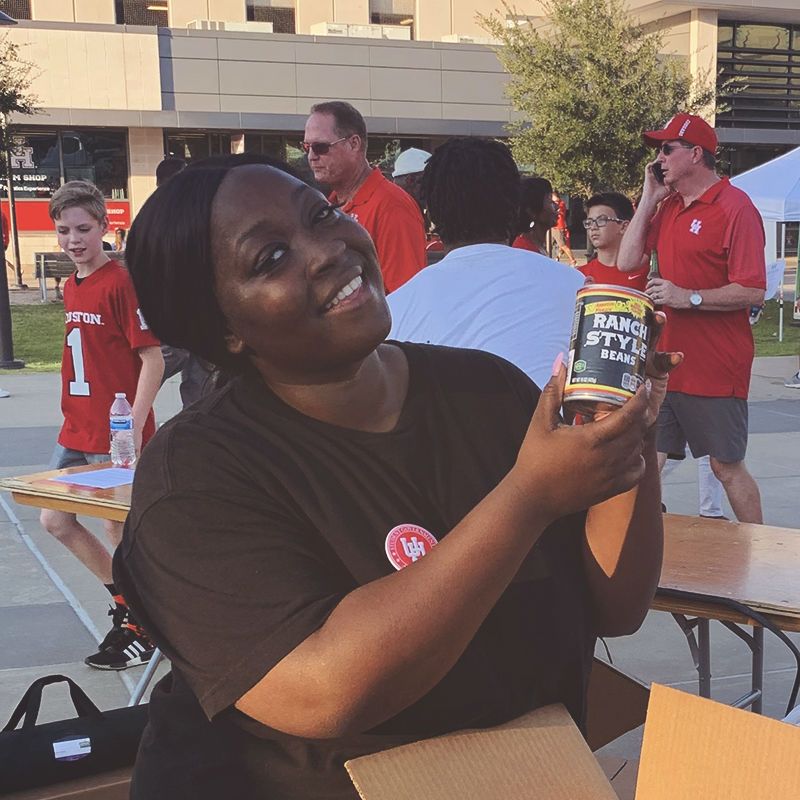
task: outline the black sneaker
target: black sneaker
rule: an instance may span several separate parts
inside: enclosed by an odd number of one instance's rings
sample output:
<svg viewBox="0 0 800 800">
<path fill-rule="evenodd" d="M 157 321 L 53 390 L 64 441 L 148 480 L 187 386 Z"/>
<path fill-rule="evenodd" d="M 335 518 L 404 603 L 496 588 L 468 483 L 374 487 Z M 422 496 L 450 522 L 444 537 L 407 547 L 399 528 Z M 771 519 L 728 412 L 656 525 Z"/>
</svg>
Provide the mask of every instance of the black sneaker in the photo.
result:
<svg viewBox="0 0 800 800">
<path fill-rule="evenodd" d="M 112 619 L 112 628 L 100 643 L 97 648 L 101 651 L 105 649 L 123 627 L 128 620 L 129 609 L 125 606 L 117 603 L 110 608 L 107 613 Z"/>
<path fill-rule="evenodd" d="M 97 653 L 89 656 L 85 659 L 85 664 L 98 669 L 121 671 L 131 667 L 144 665 L 149 662 L 155 650 L 155 646 L 143 632 L 132 627 L 125 626 L 112 629 L 103 641 Z"/>
</svg>

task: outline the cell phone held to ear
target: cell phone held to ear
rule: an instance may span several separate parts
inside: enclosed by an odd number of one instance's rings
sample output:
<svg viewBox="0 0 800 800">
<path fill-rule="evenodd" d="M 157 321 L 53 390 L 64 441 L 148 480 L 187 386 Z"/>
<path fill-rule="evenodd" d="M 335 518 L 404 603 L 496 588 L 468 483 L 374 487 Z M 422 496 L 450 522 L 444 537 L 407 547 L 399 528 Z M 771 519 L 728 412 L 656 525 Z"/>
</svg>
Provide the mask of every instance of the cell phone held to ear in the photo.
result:
<svg viewBox="0 0 800 800">
<path fill-rule="evenodd" d="M 658 183 L 664 185 L 664 175 L 662 167 L 659 162 L 655 162 L 652 166 L 652 171 Z"/>
</svg>

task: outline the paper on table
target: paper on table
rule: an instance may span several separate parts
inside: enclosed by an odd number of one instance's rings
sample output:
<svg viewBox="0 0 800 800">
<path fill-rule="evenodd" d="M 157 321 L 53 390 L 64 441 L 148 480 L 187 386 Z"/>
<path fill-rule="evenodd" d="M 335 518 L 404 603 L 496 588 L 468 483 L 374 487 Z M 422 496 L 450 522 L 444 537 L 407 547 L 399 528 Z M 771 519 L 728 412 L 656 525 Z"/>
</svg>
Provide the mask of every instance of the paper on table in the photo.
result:
<svg viewBox="0 0 800 800">
<path fill-rule="evenodd" d="M 50 480 L 76 485 L 102 489 L 113 488 L 133 483 L 134 471 L 126 468 L 112 467 L 86 473 L 76 473 L 57 477 Z"/>
</svg>

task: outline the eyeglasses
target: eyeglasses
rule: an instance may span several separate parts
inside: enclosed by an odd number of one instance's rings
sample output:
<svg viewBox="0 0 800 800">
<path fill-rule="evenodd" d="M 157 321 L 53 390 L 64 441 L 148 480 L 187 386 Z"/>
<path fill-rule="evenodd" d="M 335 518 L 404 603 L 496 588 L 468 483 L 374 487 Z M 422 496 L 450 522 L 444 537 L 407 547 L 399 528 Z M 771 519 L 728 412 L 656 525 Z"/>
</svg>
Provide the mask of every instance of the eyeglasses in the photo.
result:
<svg viewBox="0 0 800 800">
<path fill-rule="evenodd" d="M 596 218 L 586 218 L 582 223 L 584 228 L 588 230 L 592 227 L 603 228 L 610 222 L 622 223 L 628 220 L 617 218 L 609 217 L 605 215 L 602 215 Z"/>
<path fill-rule="evenodd" d="M 303 151 L 307 154 L 311 151 L 316 155 L 321 156 L 326 155 L 333 146 L 351 137 L 345 136 L 333 142 L 317 142 L 311 143 L 303 141 L 300 145 Z"/>
<path fill-rule="evenodd" d="M 659 149 L 661 153 L 667 156 L 671 154 L 675 150 L 680 148 L 683 149 L 693 149 L 696 145 L 675 144 L 671 144 L 666 142 L 661 145 Z"/>
</svg>

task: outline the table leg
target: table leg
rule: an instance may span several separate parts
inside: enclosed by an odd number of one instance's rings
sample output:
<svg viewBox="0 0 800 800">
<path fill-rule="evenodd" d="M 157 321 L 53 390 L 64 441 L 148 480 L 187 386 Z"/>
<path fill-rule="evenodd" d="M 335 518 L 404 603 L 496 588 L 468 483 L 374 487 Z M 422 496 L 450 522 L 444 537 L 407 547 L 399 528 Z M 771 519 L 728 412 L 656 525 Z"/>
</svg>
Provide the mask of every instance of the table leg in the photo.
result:
<svg viewBox="0 0 800 800">
<path fill-rule="evenodd" d="M 135 706 L 139 704 L 148 686 L 152 679 L 156 669 L 164 656 L 160 649 L 156 648 L 131 696 L 128 706 Z"/>
<path fill-rule="evenodd" d="M 752 708 L 755 713 L 761 714 L 763 709 L 763 688 L 764 666 L 764 629 L 759 626 L 754 626 L 753 630 L 752 667 L 752 684 L 753 694 L 757 693 L 757 697 L 752 704 Z"/>
<path fill-rule="evenodd" d="M 764 629 L 759 626 L 753 626 L 751 635 L 743 627 L 736 623 L 723 621 L 720 623 L 746 643 L 751 652 L 752 658 L 751 685 L 751 691 L 732 704 L 735 708 L 751 708 L 756 713 L 762 713 L 763 701 L 764 641 Z"/>
<path fill-rule="evenodd" d="M 698 618 L 698 634 L 699 662 L 698 666 L 699 682 L 699 696 L 707 698 L 711 698 L 711 664 L 710 641 L 710 628 L 708 619 Z"/>
</svg>

